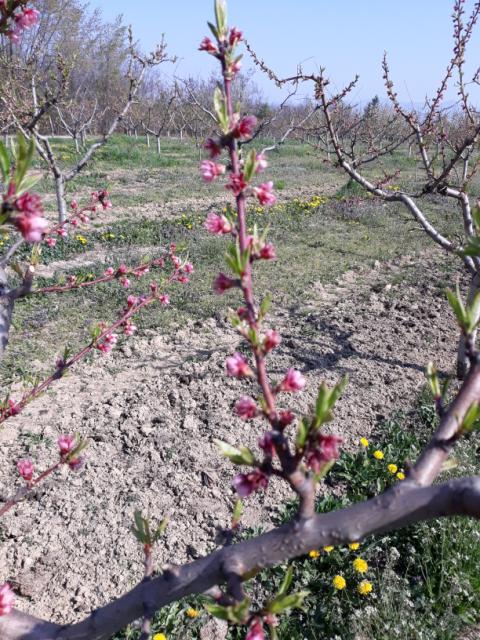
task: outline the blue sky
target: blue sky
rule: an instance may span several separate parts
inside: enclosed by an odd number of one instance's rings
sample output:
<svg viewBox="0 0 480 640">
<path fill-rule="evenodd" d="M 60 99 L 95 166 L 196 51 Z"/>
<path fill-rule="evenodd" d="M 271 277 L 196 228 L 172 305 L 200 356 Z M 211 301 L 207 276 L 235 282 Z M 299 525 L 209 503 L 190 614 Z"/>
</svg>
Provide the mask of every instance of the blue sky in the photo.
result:
<svg viewBox="0 0 480 640">
<path fill-rule="evenodd" d="M 367 100 L 376 93 L 384 98 L 380 64 L 384 49 L 388 52 L 391 71 L 402 102 L 422 102 L 425 95 L 433 92 L 451 52 L 451 12 L 454 0 L 301 0 L 229 0 L 229 23 L 241 29 L 260 56 L 281 76 L 292 74 L 300 61 L 306 70 L 313 70 L 321 65 L 325 66 L 334 86 L 340 86 L 358 73 L 361 77 L 354 100 Z M 180 75 L 208 76 L 215 64 L 211 57 L 197 51 L 198 43 L 208 32 L 205 21 L 213 19 L 213 0 L 91 0 L 91 7 L 100 7 L 105 18 L 112 19 L 119 14 L 123 14 L 125 22 L 131 24 L 144 49 L 151 50 L 164 31 L 171 52 L 180 58 L 176 71 Z M 268 99 L 277 101 L 279 91 L 259 74 L 254 78 Z M 480 63 L 480 24 L 466 58 Z M 453 99 L 455 93 L 452 88 L 448 98 Z M 467 7 L 473 5 L 473 0 L 467 0 Z"/>
</svg>

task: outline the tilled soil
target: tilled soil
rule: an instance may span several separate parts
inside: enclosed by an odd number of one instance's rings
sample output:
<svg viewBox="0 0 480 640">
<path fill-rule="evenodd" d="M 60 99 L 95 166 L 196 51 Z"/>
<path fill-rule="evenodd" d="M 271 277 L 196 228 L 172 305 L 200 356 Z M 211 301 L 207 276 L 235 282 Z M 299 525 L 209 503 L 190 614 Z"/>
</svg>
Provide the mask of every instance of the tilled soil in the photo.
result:
<svg viewBox="0 0 480 640">
<path fill-rule="evenodd" d="M 31 456 L 42 470 L 56 457 L 56 439 L 60 433 L 79 432 L 90 441 L 87 466 L 77 476 L 64 469 L 3 518 L 0 533 L 0 583 L 8 578 L 20 595 L 19 608 L 36 615 L 65 622 L 77 619 L 132 587 L 142 576 L 141 550 L 131 532 L 134 510 L 140 509 L 154 521 L 167 516 L 170 522 L 164 544 L 158 545 L 156 567 L 168 562 L 183 563 L 215 549 L 221 529 L 228 526 L 234 495 L 230 482 L 236 470 L 220 457 L 213 438 L 255 447 L 264 427 L 259 420 L 247 424 L 233 415 L 232 408 L 239 395 L 256 394 L 253 383 L 229 379 L 224 373 L 224 358 L 238 348 L 240 340 L 223 316 L 193 323 L 166 337 L 152 331 L 133 339 L 108 357 L 96 357 L 92 363 L 78 365 L 75 371 L 0 431 L 0 483 L 5 495 L 14 492 L 16 459 Z M 273 379 L 279 379 L 287 367 L 296 365 L 308 379 L 307 392 L 283 398 L 283 405 L 304 412 L 313 401 L 319 383 L 325 378 L 331 384 L 347 373 L 351 379 L 330 429 L 344 438 L 347 449 L 398 408 L 410 408 L 424 382 L 424 368 L 432 358 L 443 371 L 453 371 L 457 330 L 444 298 L 438 291 L 437 253 L 348 273 L 334 287 L 315 283 L 308 300 L 273 315 L 273 323 L 284 339 L 268 364 Z M 272 480 L 269 490 L 248 500 L 243 524 L 270 526 L 279 504 L 291 495 L 281 483 Z M 418 273 L 418 279 L 398 284 L 404 273 Z"/>
</svg>

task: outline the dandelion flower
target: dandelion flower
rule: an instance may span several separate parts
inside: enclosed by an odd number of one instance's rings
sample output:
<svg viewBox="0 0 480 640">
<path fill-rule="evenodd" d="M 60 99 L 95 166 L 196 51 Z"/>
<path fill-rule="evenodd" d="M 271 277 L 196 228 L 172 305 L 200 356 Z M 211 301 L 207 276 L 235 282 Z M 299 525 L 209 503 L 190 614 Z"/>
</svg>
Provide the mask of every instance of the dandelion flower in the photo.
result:
<svg viewBox="0 0 480 640">
<path fill-rule="evenodd" d="M 373 584 L 368 581 L 364 580 L 365 581 L 360 582 L 357 587 L 358 592 L 362 595 L 366 595 L 372 592 L 373 588 Z"/>
<path fill-rule="evenodd" d="M 333 551 L 334 547 L 330 545 L 328 546 L 323 547 L 323 550 L 327 553 L 329 553 Z"/>
<path fill-rule="evenodd" d="M 320 556 L 320 552 L 317 550 L 311 550 L 308 555 L 309 555 L 309 557 L 314 559 L 319 557 Z"/>
<path fill-rule="evenodd" d="M 158 633 L 153 636 L 152 640 L 167 640 L 167 637 L 162 633 Z"/>
<path fill-rule="evenodd" d="M 360 543 L 356 542 L 351 542 L 353 543 L 349 543 L 348 547 L 349 545 L 350 550 L 354 551 L 358 549 L 360 547 Z"/>
<path fill-rule="evenodd" d="M 397 476 L 398 480 L 402 480 L 401 481 L 405 479 L 405 474 L 402 472 L 398 472 L 396 475 L 396 478 Z"/>
<path fill-rule="evenodd" d="M 383 452 L 379 450 L 375 450 L 373 454 L 373 457 L 378 460 L 382 460 L 384 458 L 384 454 Z"/>
<path fill-rule="evenodd" d="M 198 617 L 199 613 L 196 609 L 192 608 L 188 608 L 186 611 L 186 615 L 190 618 L 193 618 L 191 619 Z"/>
<path fill-rule="evenodd" d="M 336 575 L 333 579 L 333 585 L 336 590 L 343 590 L 346 586 L 346 581 L 344 577 L 340 575 Z"/>
<path fill-rule="evenodd" d="M 393 464 L 389 464 L 387 468 L 390 473 L 392 474 L 396 474 L 398 470 L 398 469 L 397 465 Z"/>
<path fill-rule="evenodd" d="M 355 570 L 359 573 L 365 573 L 368 569 L 368 564 L 364 559 L 360 558 L 356 558 L 353 562 L 353 566 Z"/>
<path fill-rule="evenodd" d="M 366 448 L 369 446 L 369 440 L 364 437 L 362 437 L 359 442 L 360 442 L 360 445 Z"/>
</svg>

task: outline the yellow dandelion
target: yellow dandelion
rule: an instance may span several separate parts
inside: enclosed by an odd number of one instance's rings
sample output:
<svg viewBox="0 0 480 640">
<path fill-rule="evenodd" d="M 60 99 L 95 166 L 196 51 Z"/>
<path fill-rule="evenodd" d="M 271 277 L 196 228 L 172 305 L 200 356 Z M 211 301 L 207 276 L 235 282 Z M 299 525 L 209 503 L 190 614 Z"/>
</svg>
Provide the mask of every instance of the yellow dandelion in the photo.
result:
<svg viewBox="0 0 480 640">
<path fill-rule="evenodd" d="M 364 437 L 362 437 L 359 442 L 360 442 L 360 445 L 366 448 L 369 446 L 369 440 Z"/>
<path fill-rule="evenodd" d="M 389 464 L 387 468 L 390 473 L 392 474 L 396 474 L 398 470 L 398 469 L 397 465 L 393 464 Z"/>
<path fill-rule="evenodd" d="M 81 235 L 77 235 L 75 239 L 83 245 L 85 245 L 87 243 L 87 239 L 83 236 Z"/>
<path fill-rule="evenodd" d="M 350 549 L 351 550 L 355 551 L 356 549 L 357 551 L 360 546 L 360 543 L 356 542 L 353 542 L 348 545 Z"/>
<path fill-rule="evenodd" d="M 372 592 L 373 588 L 373 584 L 368 581 L 364 580 L 365 581 L 360 582 L 357 587 L 358 592 L 362 595 L 366 595 Z"/>
<path fill-rule="evenodd" d="M 404 480 L 405 480 L 405 474 L 402 472 L 398 472 L 396 475 L 397 479 L 401 481 Z"/>
<path fill-rule="evenodd" d="M 364 559 L 360 558 L 356 558 L 352 563 L 355 570 L 359 573 L 363 573 L 367 572 L 368 568 L 368 564 Z"/>
<path fill-rule="evenodd" d="M 309 555 L 310 558 L 314 559 L 319 557 L 320 556 L 320 552 L 317 550 L 311 550 L 308 555 Z"/>
<path fill-rule="evenodd" d="M 373 454 L 374 458 L 378 459 L 376 460 L 381 460 L 384 458 L 384 454 L 383 452 L 379 450 L 375 450 Z"/>
<path fill-rule="evenodd" d="M 328 546 L 323 547 L 323 550 L 327 553 L 329 553 L 333 551 L 334 548 L 335 547 L 330 545 Z"/>
<path fill-rule="evenodd" d="M 340 575 L 336 575 L 333 579 L 333 585 L 336 590 L 343 590 L 346 586 L 346 581 L 344 577 Z"/>
<path fill-rule="evenodd" d="M 164 633 L 159 633 L 154 635 L 152 640 L 167 640 L 167 638 Z"/>
<path fill-rule="evenodd" d="M 186 611 L 186 615 L 190 618 L 193 618 L 191 619 L 198 617 L 199 613 L 196 609 L 192 608 L 188 608 Z"/>
</svg>

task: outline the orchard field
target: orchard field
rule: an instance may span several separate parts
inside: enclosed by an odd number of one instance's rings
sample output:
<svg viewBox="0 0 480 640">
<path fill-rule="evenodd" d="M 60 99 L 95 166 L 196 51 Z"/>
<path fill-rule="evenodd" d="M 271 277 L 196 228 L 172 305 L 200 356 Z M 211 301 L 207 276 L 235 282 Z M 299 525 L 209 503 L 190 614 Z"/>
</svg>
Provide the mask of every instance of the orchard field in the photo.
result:
<svg viewBox="0 0 480 640">
<path fill-rule="evenodd" d="M 238 291 L 215 295 L 211 282 L 223 263 L 222 241 L 207 233 L 203 223 L 208 212 L 221 212 L 229 200 L 222 184 L 202 185 L 197 167 L 204 154 L 189 139 L 163 138 L 161 155 L 141 137 L 115 135 L 71 186 L 68 195 L 81 201 L 93 189 L 107 188 L 114 207 L 96 215 L 90 228 L 77 227 L 56 247 L 43 246 L 36 286 L 44 287 L 76 277 L 78 282 L 94 279 L 111 266 L 140 264 L 156 258 L 171 243 L 195 265 L 190 284 L 173 286 L 170 307 L 149 306 L 134 320 L 139 332 L 105 357 L 98 352 L 84 360 L 0 431 L 0 486 L 7 486 L 17 459 L 29 457 L 40 467 L 47 466 L 58 432 L 78 432 L 89 441 L 87 466 L 77 475 L 43 484 L 0 523 L 0 578 L 11 580 L 24 611 L 60 622 L 67 608 L 77 620 L 132 587 L 142 576 L 142 558 L 131 528 L 137 508 L 154 521 L 169 517 L 167 532 L 156 550 L 156 565 L 183 563 L 202 556 L 222 543 L 222 530 L 228 528 L 234 503 L 231 464 L 220 458 L 214 438 L 255 448 L 259 432 L 231 412 L 239 393 L 239 382 L 224 376 L 224 358 L 241 346 L 228 318 L 227 307 L 238 307 Z M 457 326 L 444 294 L 447 287 L 467 285 L 456 258 L 435 247 L 399 203 L 386 203 L 367 194 L 310 145 L 288 141 L 270 154 L 270 175 L 278 200 L 272 208 L 249 204 L 248 225 L 269 226 L 278 257 L 258 270 L 256 285 L 260 297 L 272 293 L 272 322 L 284 338 L 270 359 L 273 376 L 295 364 L 307 378 L 306 392 L 292 400 L 292 407 L 303 412 L 314 402 L 317 384 L 324 379 L 331 385 L 347 373 L 350 380 L 329 429 L 345 438 L 342 453 L 318 495 L 317 510 L 323 512 L 371 497 L 395 482 L 422 448 L 438 422 L 425 378 L 426 365 L 432 358 L 443 375 L 454 375 Z M 309 591 L 304 608 L 282 619 L 277 631 L 281 640 L 381 640 L 391 638 L 438 640 L 480 637 L 472 626 L 480 619 L 480 530 L 475 520 L 456 518 L 413 526 L 364 541 L 357 550 L 346 546 L 314 550 L 294 563 L 295 586 Z M 66 345 L 74 352 L 87 342 L 94 322 L 112 322 L 125 302 L 125 288 L 115 282 L 47 296 L 30 296 L 17 302 L 7 355 L 0 363 L 0 386 L 16 392 L 48 374 Z M 171 640 L 243 638 L 242 632 L 208 616 L 201 597 L 185 599 L 161 610 L 154 619 L 154 632 Z M 291 493 L 274 477 L 268 490 L 248 499 L 236 538 L 247 538 L 286 519 L 292 512 Z M 440 479 L 478 473 L 477 444 L 465 439 Z M 446 201 L 439 214 L 438 195 L 427 198 L 426 210 L 448 239 L 456 236 L 456 208 Z M 255 601 L 280 583 L 284 571 L 278 568 L 262 572 L 249 592 Z M 402 180 L 416 181 L 417 163 L 401 148 L 390 161 L 404 168 Z M 51 221 L 56 215 L 52 182 L 45 176 L 37 186 Z M 52 143 L 61 162 L 69 163 L 76 153 L 72 142 L 57 138 Z M 135 623 L 115 639 L 133 640 L 141 636 Z M 356 585 L 364 577 L 374 586 L 368 596 L 357 593 Z M 369 563 L 366 575 L 356 570 L 352 563 L 360 557 Z M 331 583 L 337 575 L 345 576 L 346 588 L 336 589 Z M 128 294 L 140 294 L 144 283 L 133 280 Z M 252 393 L 253 381 L 241 382 L 242 392 Z M 6 233 L 1 241 L 7 248 L 12 240 Z"/>
</svg>

